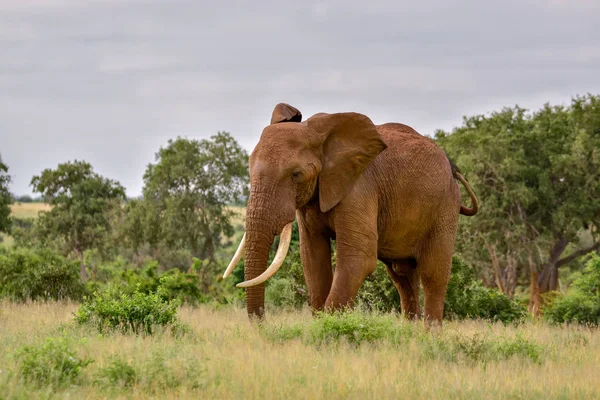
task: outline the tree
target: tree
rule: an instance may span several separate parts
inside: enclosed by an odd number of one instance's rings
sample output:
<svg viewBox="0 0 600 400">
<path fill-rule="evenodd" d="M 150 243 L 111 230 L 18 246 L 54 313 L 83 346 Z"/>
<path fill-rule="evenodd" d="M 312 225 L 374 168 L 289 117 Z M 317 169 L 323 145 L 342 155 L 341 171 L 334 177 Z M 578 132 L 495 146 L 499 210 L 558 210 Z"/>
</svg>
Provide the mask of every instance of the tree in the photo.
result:
<svg viewBox="0 0 600 400">
<path fill-rule="evenodd" d="M 10 213 L 11 213 L 10 205 L 12 202 L 12 197 L 9 191 L 8 186 L 10 183 L 11 179 L 8 173 L 8 169 L 7 165 L 3 163 L 0 156 L 0 231 L 5 233 L 9 231 L 12 224 L 11 223 Z"/>
<path fill-rule="evenodd" d="M 141 242 L 139 236 L 143 231 L 144 241 L 155 247 L 162 243 L 171 248 L 189 249 L 192 256 L 204 261 L 207 266 L 203 270 L 204 277 L 203 282 L 208 284 L 211 267 L 215 267 L 215 254 L 223 236 L 231 237 L 234 232 L 230 220 L 234 212 L 226 206 L 237 201 L 248 192 L 248 154 L 227 132 L 220 132 L 207 140 L 192 140 L 181 138 L 169 141 L 167 146 L 160 149 L 156 155 L 156 163 L 149 165 L 144 175 L 143 204 L 131 203 L 129 207 L 130 217 L 128 224 L 130 230 L 137 239 L 132 239 L 138 246 Z"/>
<path fill-rule="evenodd" d="M 519 107 L 507 108 L 487 116 L 481 115 L 464 119 L 463 126 L 456 129 L 450 134 L 442 131 L 436 132 L 436 138 L 458 165 L 463 169 L 482 203 L 482 210 L 476 218 L 461 220 L 458 246 L 472 264 L 493 266 L 487 278 L 494 281 L 500 290 L 512 295 L 520 274 L 529 272 L 531 292 L 530 308 L 535 308 L 540 303 L 537 293 L 558 289 L 558 268 L 599 248 L 600 206 L 600 97 L 589 95 L 573 99 L 569 107 L 545 105 L 542 109 L 532 114 Z M 585 244 L 579 239 L 584 231 L 591 237 L 591 243 Z"/>
<path fill-rule="evenodd" d="M 80 260 L 80 276 L 82 280 L 87 280 L 87 273 L 84 261 L 84 252 L 89 249 L 100 249 L 111 228 L 111 217 L 120 207 L 125 197 L 125 190 L 118 182 L 104 178 L 93 171 L 92 167 L 89 163 L 82 161 L 75 161 L 61 164 L 55 169 L 46 169 L 38 176 L 34 176 L 31 181 L 34 191 L 42 194 L 43 199 L 53 207 L 50 211 L 40 212 L 36 225 L 40 236 L 45 238 L 56 246 L 61 248 L 68 254 L 74 253 Z"/>
</svg>

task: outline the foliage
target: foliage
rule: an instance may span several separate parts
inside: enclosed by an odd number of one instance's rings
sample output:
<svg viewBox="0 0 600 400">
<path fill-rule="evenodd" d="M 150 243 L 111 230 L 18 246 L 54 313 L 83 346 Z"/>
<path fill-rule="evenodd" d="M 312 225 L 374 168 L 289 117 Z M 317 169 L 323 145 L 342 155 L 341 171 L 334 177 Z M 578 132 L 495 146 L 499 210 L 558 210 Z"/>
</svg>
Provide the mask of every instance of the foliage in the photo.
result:
<svg viewBox="0 0 600 400">
<path fill-rule="evenodd" d="M 104 290 L 117 298 L 122 294 L 132 295 L 136 292 L 147 294 L 156 293 L 163 299 L 167 301 L 177 299 L 184 303 L 191 305 L 196 305 L 205 301 L 205 295 L 201 292 L 199 277 L 194 273 L 183 273 L 177 269 L 171 269 L 163 272 L 159 271 L 159 264 L 153 260 L 148 260 L 141 268 L 135 268 L 121 260 L 112 264 L 103 264 L 98 267 L 98 280 L 88 282 L 88 291 L 95 291 Z"/>
<path fill-rule="evenodd" d="M 72 383 L 79 377 L 81 370 L 93 362 L 93 359 L 81 359 L 77 355 L 70 347 L 69 342 L 63 338 L 49 338 L 40 345 L 26 345 L 19 350 L 16 355 L 20 363 L 20 373 L 25 381 L 31 383 L 41 386 L 49 385 L 58 387 Z"/>
<path fill-rule="evenodd" d="M 327 315 L 323 314 L 311 325 L 308 331 L 307 341 L 316 344 L 323 344 L 342 339 L 354 344 L 358 344 L 364 342 L 372 342 L 384 340 L 388 340 L 392 342 L 405 342 L 407 338 L 413 335 L 413 327 L 407 324 L 398 324 L 395 319 L 389 316 L 376 316 L 372 317 L 367 314 L 360 312 L 342 312 Z"/>
<path fill-rule="evenodd" d="M 78 264 L 70 261 L 48 249 L 31 249 L 17 248 L 0 252 L 0 297 L 7 297 L 14 301 L 37 300 L 44 300 L 81 299 L 84 289 L 78 278 Z"/>
<path fill-rule="evenodd" d="M 566 294 L 554 299 L 548 307 L 544 311 L 544 317 L 549 321 L 553 323 L 576 323 L 587 324 L 596 326 L 600 325 L 600 256 L 596 255 L 587 263 L 585 268 L 582 272 L 577 274 L 572 285 L 569 289 Z"/>
<path fill-rule="evenodd" d="M 506 323 L 521 320 L 525 315 L 526 311 L 524 307 L 496 290 L 485 287 L 479 279 L 478 280 L 473 269 L 458 257 L 454 255 L 452 263 L 452 270 L 446 294 L 444 313 L 446 318 L 456 319 L 473 318 L 479 318 L 505 322 Z"/>
<path fill-rule="evenodd" d="M 119 209 L 121 203 L 125 198 L 124 188 L 116 182 L 102 177 L 94 172 L 90 164 L 82 161 L 75 161 L 61 164 L 55 170 L 46 169 L 39 175 L 32 178 L 31 184 L 36 192 L 41 193 L 45 201 L 53 207 L 50 211 L 41 211 L 37 223 L 39 230 L 39 236 L 47 239 L 45 244 L 61 248 L 67 253 L 74 253 L 83 261 L 83 254 L 87 249 L 102 248 L 106 238 L 111 229 L 111 215 Z M 82 265 L 81 278 L 86 279 L 86 270 Z"/>
<path fill-rule="evenodd" d="M 167 147 L 160 149 L 156 156 L 156 164 L 150 164 L 144 175 L 144 197 L 152 212 L 161 214 L 160 226 L 155 226 L 152 221 L 148 221 L 148 229 L 157 231 L 158 240 L 163 240 L 171 246 L 177 247 L 186 246 L 192 250 L 192 254 L 200 259 L 213 258 L 221 233 L 230 236 L 234 233 L 230 221 L 232 212 L 225 209 L 225 205 L 236 200 L 245 193 L 247 182 L 247 154 L 228 133 L 220 132 L 209 140 L 189 140 L 181 138 L 169 142 Z"/>
<path fill-rule="evenodd" d="M 470 183 L 483 205 L 479 214 L 474 218 L 461 219 L 458 247 L 468 261 L 484 272 L 489 282 L 493 282 L 511 297 L 519 278 L 528 275 L 535 280 L 537 271 L 542 271 L 539 281 L 541 291 L 556 290 L 558 283 L 557 269 L 598 247 L 600 205 L 600 97 L 589 95 L 575 98 L 569 107 L 546 105 L 540 110 L 531 114 L 519 107 L 507 108 L 486 116 L 480 115 L 464 119 L 463 125 L 450 134 L 442 131 L 436 133 L 437 141 L 466 173 Z M 588 243 L 582 242 L 580 233 L 587 230 L 592 237 Z"/>
<path fill-rule="evenodd" d="M 113 357 L 108 364 L 108 365 L 98 371 L 97 376 L 97 383 L 107 385 L 128 387 L 136 383 L 138 376 L 135 368 L 119 357 Z"/>
<path fill-rule="evenodd" d="M 9 191 L 8 187 L 11 181 L 11 178 L 8 174 L 8 166 L 2 162 L 2 158 L 0 156 L 0 232 L 9 232 L 11 225 L 11 220 L 10 216 L 11 210 L 9 206 L 12 202 L 12 196 Z"/>
<path fill-rule="evenodd" d="M 143 199 L 129 202 L 123 227 L 125 238 L 136 251 L 145 242 L 152 248 L 183 249 L 189 250 L 192 256 L 201 260 L 206 264 L 199 271 L 203 292 L 207 293 L 217 274 L 216 252 L 220 246 L 222 236 L 232 236 L 234 231 L 230 221 L 235 212 L 225 206 L 236 201 L 247 192 L 248 177 L 247 170 L 248 155 L 228 133 L 220 132 L 207 140 L 191 140 L 180 138 L 169 141 L 167 146 L 160 149 L 156 155 L 156 163 L 149 165 L 144 175 Z"/>
<path fill-rule="evenodd" d="M 365 280 L 358 293 L 356 301 L 357 306 L 363 309 L 383 312 L 400 311 L 400 297 L 390 278 L 385 270 L 385 266 L 382 262 L 378 261 L 376 270 Z"/>
<path fill-rule="evenodd" d="M 94 293 L 93 298 L 85 298 L 75 316 L 75 321 L 80 324 L 90 324 L 102 332 L 118 330 L 123 333 L 146 334 L 151 335 L 156 326 L 175 326 L 177 309 L 180 304 L 178 300 L 165 301 L 160 295 L 155 293 L 147 294 L 135 291 L 132 295 L 123 294 L 117 300 L 110 292 Z"/>
</svg>

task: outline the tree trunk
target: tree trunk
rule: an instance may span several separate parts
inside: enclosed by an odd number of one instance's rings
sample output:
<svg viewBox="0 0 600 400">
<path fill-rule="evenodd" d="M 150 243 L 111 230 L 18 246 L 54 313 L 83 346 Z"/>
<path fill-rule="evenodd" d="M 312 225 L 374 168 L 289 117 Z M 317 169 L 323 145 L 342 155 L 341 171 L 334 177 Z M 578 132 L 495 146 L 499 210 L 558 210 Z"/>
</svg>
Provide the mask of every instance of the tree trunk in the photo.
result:
<svg viewBox="0 0 600 400">
<path fill-rule="evenodd" d="M 82 282 L 88 281 L 87 280 L 87 273 L 85 264 L 84 259 L 84 253 L 78 250 L 77 252 L 79 256 L 80 260 L 80 278 Z"/>
<path fill-rule="evenodd" d="M 507 266 L 505 272 L 505 293 L 509 298 L 513 298 L 516 286 L 517 271 L 516 266 L 516 261 L 513 256 L 513 254 L 507 254 Z"/>
<path fill-rule="evenodd" d="M 493 247 L 487 243 L 485 243 L 485 246 L 488 251 L 494 271 L 495 282 L 498 289 L 500 293 L 504 293 L 505 291 L 504 285 L 501 278 L 499 262 L 497 255 Z"/>
<path fill-rule="evenodd" d="M 528 253 L 528 259 L 530 274 L 530 297 L 528 307 L 528 311 L 535 316 L 539 316 L 542 305 L 542 299 L 539 288 L 538 283 L 538 276 L 536 262 L 530 250 Z"/>
<path fill-rule="evenodd" d="M 558 289 L 558 262 L 561 255 L 564 251 L 568 243 L 562 236 L 554 245 L 551 250 L 549 261 L 544 265 L 541 273 L 538 279 L 538 284 L 540 293 L 545 293 L 550 291 L 554 291 Z"/>
</svg>

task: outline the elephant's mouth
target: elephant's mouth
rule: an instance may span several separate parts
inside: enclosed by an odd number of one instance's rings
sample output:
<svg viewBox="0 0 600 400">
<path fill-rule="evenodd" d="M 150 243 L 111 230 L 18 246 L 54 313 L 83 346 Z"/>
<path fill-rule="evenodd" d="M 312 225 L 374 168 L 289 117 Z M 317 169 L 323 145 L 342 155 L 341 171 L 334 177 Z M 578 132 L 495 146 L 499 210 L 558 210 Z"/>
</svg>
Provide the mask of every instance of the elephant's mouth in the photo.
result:
<svg viewBox="0 0 600 400">
<path fill-rule="evenodd" d="M 289 222 L 281 231 L 279 245 L 274 259 L 270 266 L 260 275 L 250 280 L 242 282 L 236 285 L 238 287 L 245 288 L 258 285 L 264 282 L 270 278 L 276 273 L 283 263 L 289 249 L 292 233 L 292 222 Z M 245 242 L 246 236 L 245 232 L 240 244 L 231 261 L 223 274 L 223 278 L 227 278 L 233 271 L 235 267 L 243 257 L 245 252 Z"/>
</svg>

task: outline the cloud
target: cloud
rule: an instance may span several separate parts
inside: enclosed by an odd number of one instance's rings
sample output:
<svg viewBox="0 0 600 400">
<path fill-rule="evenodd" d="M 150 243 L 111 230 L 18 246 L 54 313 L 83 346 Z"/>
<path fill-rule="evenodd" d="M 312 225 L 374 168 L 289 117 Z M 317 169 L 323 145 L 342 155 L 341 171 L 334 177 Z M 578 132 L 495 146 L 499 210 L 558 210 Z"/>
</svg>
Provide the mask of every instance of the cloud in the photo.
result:
<svg viewBox="0 0 600 400">
<path fill-rule="evenodd" d="M 28 193 L 31 176 L 62 161 L 82 158 L 91 162 L 99 172 L 124 183 L 130 195 L 140 194 L 144 169 L 160 146 L 173 136 L 206 137 L 220 130 L 228 130 L 251 151 L 277 102 L 286 101 L 300 108 L 305 116 L 322 111 L 362 111 L 376 122 L 399 121 L 413 126 L 426 135 L 438 128 L 451 129 L 465 116 L 516 104 L 536 108 L 546 102 L 565 103 L 575 94 L 600 91 L 599 9 L 596 2 L 581 0 L 575 2 L 534 0 L 497 2 L 402 2 L 387 0 L 368 3 L 359 0 L 303 2 L 279 1 L 227 1 L 216 3 L 186 0 L 85 1 L 31 0 L 0 3 L 0 152 L 14 175 L 13 192 Z"/>
</svg>

